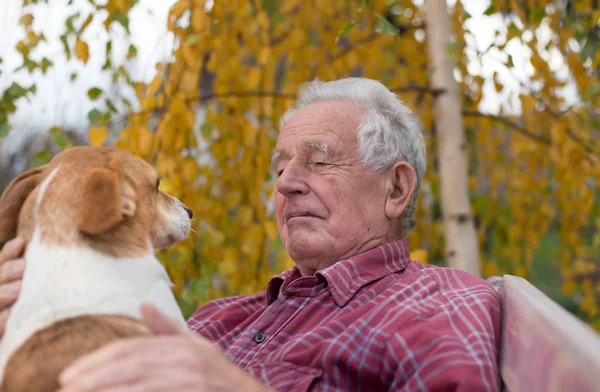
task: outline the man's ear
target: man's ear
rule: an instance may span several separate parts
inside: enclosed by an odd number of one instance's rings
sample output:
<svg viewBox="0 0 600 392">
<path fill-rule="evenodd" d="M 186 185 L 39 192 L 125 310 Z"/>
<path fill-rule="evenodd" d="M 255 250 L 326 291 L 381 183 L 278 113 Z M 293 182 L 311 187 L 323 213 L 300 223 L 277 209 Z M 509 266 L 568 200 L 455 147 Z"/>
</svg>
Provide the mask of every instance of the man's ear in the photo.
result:
<svg viewBox="0 0 600 392">
<path fill-rule="evenodd" d="M 112 229 L 124 220 L 125 216 L 134 216 L 137 205 L 137 194 L 129 182 L 121 178 L 120 172 L 116 164 L 111 162 L 108 168 L 96 168 L 89 171 L 84 181 L 82 201 L 77 214 L 76 225 L 81 232 L 91 235 L 100 234 Z"/>
<path fill-rule="evenodd" d="M 410 203 L 416 190 L 417 184 L 417 176 L 413 167 L 407 162 L 398 162 L 386 172 L 388 183 L 388 192 L 385 205 L 385 212 L 387 217 L 391 219 L 398 219 Z"/>
<path fill-rule="evenodd" d="M 18 222 L 21 210 L 23 205 L 30 194 L 37 186 L 41 181 L 45 166 L 31 169 L 17 176 L 9 185 L 0 198 L 0 243 L 5 242 L 15 237 L 17 233 Z"/>
</svg>

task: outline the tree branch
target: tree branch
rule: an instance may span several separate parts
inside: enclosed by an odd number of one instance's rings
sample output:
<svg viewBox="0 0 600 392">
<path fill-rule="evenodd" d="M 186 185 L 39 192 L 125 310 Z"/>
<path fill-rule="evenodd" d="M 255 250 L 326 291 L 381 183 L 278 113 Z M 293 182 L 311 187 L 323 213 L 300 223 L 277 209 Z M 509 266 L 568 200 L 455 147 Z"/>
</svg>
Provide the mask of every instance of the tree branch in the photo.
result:
<svg viewBox="0 0 600 392">
<path fill-rule="evenodd" d="M 525 136 L 529 138 L 550 147 L 551 143 L 550 139 L 537 135 L 526 129 L 520 125 L 504 117 L 491 114 L 482 113 L 477 111 L 462 110 L 463 116 L 468 117 L 482 117 L 491 119 L 499 122 L 509 127 Z"/>
<path fill-rule="evenodd" d="M 432 88 L 428 86 L 425 86 L 413 84 L 407 84 L 409 85 L 394 88 L 390 88 L 390 91 L 398 93 L 411 92 L 416 92 L 432 94 L 435 97 L 444 93 L 446 90 L 442 88 Z"/>
</svg>

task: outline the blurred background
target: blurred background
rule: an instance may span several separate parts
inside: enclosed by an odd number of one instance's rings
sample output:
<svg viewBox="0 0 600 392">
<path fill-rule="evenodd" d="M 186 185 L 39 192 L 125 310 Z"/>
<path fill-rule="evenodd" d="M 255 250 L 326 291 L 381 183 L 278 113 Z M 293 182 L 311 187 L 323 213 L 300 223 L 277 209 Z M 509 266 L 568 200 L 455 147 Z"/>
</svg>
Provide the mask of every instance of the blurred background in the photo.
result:
<svg viewBox="0 0 600 392">
<path fill-rule="evenodd" d="M 433 110 L 436 97 L 444 93 L 431 81 L 433 56 L 443 56 L 458 87 L 457 112 L 464 149 L 456 150 L 467 162 L 466 172 L 445 174 L 449 182 L 465 179 L 468 189 L 461 190 L 474 215 L 476 266 L 470 266 L 484 278 L 506 274 L 521 275 L 580 318 L 600 330 L 600 219 L 599 210 L 600 152 L 600 5 L 598 0 L 458 0 L 445 3 L 451 32 L 445 32 L 435 23 L 427 23 L 434 0 L 15 0 L 0 2 L 0 192 L 15 175 L 30 167 L 42 165 L 63 149 L 79 144 L 108 145 L 126 149 L 152 163 L 164 178 L 161 187 L 191 207 L 195 216 L 191 238 L 157 254 L 175 282 L 178 300 L 186 315 L 208 300 L 229 295 L 248 294 L 263 290 L 271 276 L 293 265 L 278 240 L 272 205 L 273 179 L 268 169 L 281 115 L 292 103 L 299 85 L 315 78 L 327 80 L 348 76 L 363 76 L 380 80 L 406 102 L 420 119 L 428 150 L 428 171 L 422 184 L 411 248 L 414 260 L 446 266 L 446 229 L 442 213 L 441 170 L 445 162 L 437 156 L 447 121 Z M 437 49 L 428 44 L 441 33 L 450 42 Z"/>
</svg>

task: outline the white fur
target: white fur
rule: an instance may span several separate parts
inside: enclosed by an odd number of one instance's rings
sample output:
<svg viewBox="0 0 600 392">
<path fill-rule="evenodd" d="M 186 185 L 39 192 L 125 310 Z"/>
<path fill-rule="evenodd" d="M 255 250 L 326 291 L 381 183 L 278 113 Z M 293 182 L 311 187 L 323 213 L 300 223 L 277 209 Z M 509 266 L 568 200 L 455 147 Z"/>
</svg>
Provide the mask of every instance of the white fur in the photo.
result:
<svg viewBox="0 0 600 392">
<path fill-rule="evenodd" d="M 164 268 L 154 256 L 150 244 L 147 256 L 134 258 L 112 258 L 89 248 L 72 248 L 43 245 L 37 225 L 32 239 L 28 245 L 25 257 L 26 267 L 22 282 L 22 288 L 17 302 L 13 305 L 0 346 L 0 380 L 9 356 L 35 332 L 61 319 L 86 314 L 119 314 L 141 319 L 140 307 L 143 302 L 153 303 L 159 310 L 185 326 L 185 321 L 171 291 L 172 284 Z M 39 207 L 45 191 L 58 169 L 55 169 L 41 184 L 35 208 Z"/>
<path fill-rule="evenodd" d="M 37 214 L 42 201 L 46 191 L 54 176 L 58 173 L 60 166 L 56 168 L 55 168 L 41 184 L 40 187 L 39 192 L 37 196 L 34 211 L 34 217 L 37 221 Z"/>
</svg>

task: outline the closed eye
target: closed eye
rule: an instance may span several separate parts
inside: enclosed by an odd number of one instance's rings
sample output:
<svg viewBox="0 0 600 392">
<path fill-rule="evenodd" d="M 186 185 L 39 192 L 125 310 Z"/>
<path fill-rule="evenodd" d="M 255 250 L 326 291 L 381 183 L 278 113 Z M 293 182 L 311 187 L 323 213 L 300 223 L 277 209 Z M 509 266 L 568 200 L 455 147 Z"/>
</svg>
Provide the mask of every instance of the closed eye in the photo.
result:
<svg viewBox="0 0 600 392">
<path fill-rule="evenodd" d="M 328 166 L 332 165 L 331 164 L 327 162 L 315 161 L 317 162 L 310 162 L 310 165 L 314 167 L 321 168 Z"/>
</svg>

